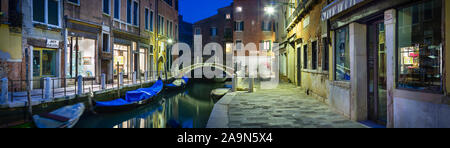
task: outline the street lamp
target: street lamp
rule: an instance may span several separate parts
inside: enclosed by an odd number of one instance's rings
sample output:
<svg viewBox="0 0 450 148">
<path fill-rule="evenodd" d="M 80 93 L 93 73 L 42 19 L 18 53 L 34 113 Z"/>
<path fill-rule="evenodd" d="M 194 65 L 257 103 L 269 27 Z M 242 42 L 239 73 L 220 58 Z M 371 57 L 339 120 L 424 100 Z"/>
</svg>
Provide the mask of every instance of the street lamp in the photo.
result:
<svg viewBox="0 0 450 148">
<path fill-rule="evenodd" d="M 173 42 L 173 40 L 171 39 L 169 39 L 167 40 L 168 44 L 172 44 Z"/>
<path fill-rule="evenodd" d="M 267 14 L 271 15 L 275 13 L 275 8 L 272 6 L 266 6 L 264 9 Z"/>
</svg>

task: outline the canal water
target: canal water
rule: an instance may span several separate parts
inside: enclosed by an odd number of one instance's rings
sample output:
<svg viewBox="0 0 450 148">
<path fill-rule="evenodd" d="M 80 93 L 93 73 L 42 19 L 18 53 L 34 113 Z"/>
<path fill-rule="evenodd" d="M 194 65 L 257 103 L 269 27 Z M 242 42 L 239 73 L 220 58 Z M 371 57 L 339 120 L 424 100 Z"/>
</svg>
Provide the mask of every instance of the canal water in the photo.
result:
<svg viewBox="0 0 450 148">
<path fill-rule="evenodd" d="M 192 81 L 185 90 L 175 91 L 170 92 L 164 91 L 150 104 L 128 111 L 115 113 L 101 114 L 97 114 L 87 113 L 82 116 L 75 128 L 174 128 L 178 127 L 191 128 L 205 128 L 212 110 L 216 101 L 210 98 L 210 92 L 214 89 L 223 87 L 225 83 L 216 83 L 200 81 Z"/>
</svg>

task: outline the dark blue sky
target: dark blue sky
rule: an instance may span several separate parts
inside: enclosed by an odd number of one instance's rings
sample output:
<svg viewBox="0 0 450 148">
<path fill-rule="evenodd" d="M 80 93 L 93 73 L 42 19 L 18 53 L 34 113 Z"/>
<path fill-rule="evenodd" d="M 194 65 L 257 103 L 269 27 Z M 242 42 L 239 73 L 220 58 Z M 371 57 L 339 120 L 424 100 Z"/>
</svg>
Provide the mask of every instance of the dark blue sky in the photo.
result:
<svg viewBox="0 0 450 148">
<path fill-rule="evenodd" d="M 217 9 L 223 7 L 228 6 L 234 1 L 232 0 L 179 0 L 179 13 L 183 16 L 183 20 L 188 21 L 186 22 L 194 23 L 200 20 L 204 19 L 217 13 Z"/>
</svg>

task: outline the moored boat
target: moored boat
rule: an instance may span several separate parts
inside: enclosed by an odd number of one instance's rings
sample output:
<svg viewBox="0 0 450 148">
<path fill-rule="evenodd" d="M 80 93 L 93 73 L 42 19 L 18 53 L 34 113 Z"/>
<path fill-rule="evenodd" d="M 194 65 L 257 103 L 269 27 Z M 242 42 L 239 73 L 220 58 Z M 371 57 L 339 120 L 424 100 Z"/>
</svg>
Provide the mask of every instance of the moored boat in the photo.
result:
<svg viewBox="0 0 450 148">
<path fill-rule="evenodd" d="M 153 100 L 161 92 L 163 88 L 163 84 L 162 80 L 158 80 L 154 85 L 148 88 L 141 88 L 134 91 L 128 91 L 126 94 L 125 99 L 120 98 L 115 100 L 109 101 L 94 101 L 95 111 L 98 112 L 115 112 L 128 110 L 133 109 L 139 106 L 147 104 Z"/>
<path fill-rule="evenodd" d="M 52 112 L 33 116 L 33 121 L 38 128 L 71 128 L 77 123 L 81 116 L 84 112 L 85 108 L 85 106 L 82 102 L 77 104 L 63 107 L 59 109 L 52 111 Z"/>
<path fill-rule="evenodd" d="M 165 90 L 177 90 L 184 89 L 187 85 L 189 81 L 189 78 L 185 77 L 180 78 L 182 79 L 177 79 L 171 83 L 169 84 L 164 85 Z"/>
</svg>

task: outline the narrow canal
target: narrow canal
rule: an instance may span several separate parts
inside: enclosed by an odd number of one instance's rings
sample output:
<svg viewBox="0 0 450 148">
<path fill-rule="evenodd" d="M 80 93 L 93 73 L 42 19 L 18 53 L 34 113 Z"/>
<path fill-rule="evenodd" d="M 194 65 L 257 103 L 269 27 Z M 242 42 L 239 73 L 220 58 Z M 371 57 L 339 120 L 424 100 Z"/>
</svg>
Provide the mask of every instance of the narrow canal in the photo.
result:
<svg viewBox="0 0 450 148">
<path fill-rule="evenodd" d="M 210 92 L 214 89 L 223 87 L 225 83 L 217 83 L 194 80 L 183 90 L 169 92 L 165 91 L 158 96 L 153 102 L 130 111 L 104 114 L 97 114 L 87 113 L 82 116 L 75 128 L 171 128 L 175 127 L 194 128 L 205 128 L 212 110 L 216 101 L 210 98 Z"/>
</svg>

